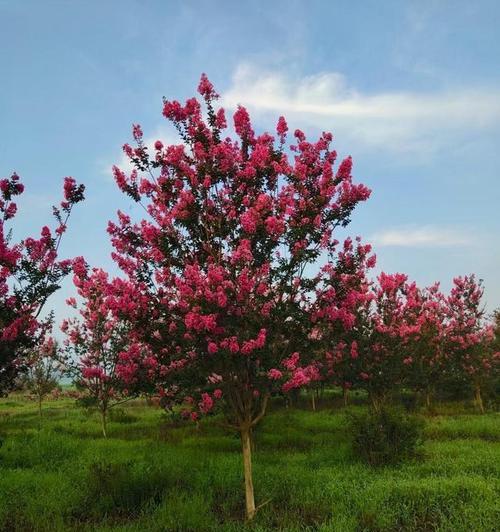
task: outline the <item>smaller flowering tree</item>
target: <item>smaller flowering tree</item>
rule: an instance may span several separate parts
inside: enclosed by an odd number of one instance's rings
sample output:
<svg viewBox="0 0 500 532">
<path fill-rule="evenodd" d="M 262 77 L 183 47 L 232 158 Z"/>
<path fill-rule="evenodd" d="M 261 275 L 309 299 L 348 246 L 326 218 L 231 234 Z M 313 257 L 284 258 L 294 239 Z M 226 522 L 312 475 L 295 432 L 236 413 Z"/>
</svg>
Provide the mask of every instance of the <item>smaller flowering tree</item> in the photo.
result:
<svg viewBox="0 0 500 532">
<path fill-rule="evenodd" d="M 500 309 L 496 308 L 492 315 L 491 320 L 493 327 L 494 338 L 492 344 L 494 351 L 500 351 Z"/>
<path fill-rule="evenodd" d="M 490 344 L 490 350 L 492 361 L 492 366 L 491 377 L 490 381 L 492 386 L 494 390 L 498 390 L 498 387 L 500 383 L 500 309 L 496 309 L 493 313 L 491 317 L 491 322 L 493 334 L 492 340 Z"/>
<path fill-rule="evenodd" d="M 448 317 L 446 333 L 447 347 L 453 358 L 453 363 L 457 369 L 474 388 L 475 400 L 478 408 L 483 414 L 484 410 L 482 391 L 487 380 L 499 369 L 500 356 L 494 347 L 495 334 L 494 325 L 485 321 L 485 311 L 481 301 L 484 291 L 481 281 L 477 281 L 474 275 L 460 277 L 453 279 L 453 287 L 447 300 L 447 311 Z"/>
<path fill-rule="evenodd" d="M 121 354 L 127 346 L 128 338 L 128 331 L 123 321 L 117 319 L 108 306 L 108 300 L 111 284 L 106 273 L 101 269 L 90 270 L 82 258 L 78 258 L 73 262 L 74 282 L 83 301 L 79 310 L 80 318 L 64 320 L 61 327 L 67 337 L 65 341 L 69 359 L 73 360 L 68 371 L 73 377 L 77 386 L 85 392 L 87 400 L 99 410 L 103 436 L 107 438 L 107 424 L 109 409 L 130 399 L 133 395 L 119 386 L 123 383 L 116 373 Z M 75 298 L 71 298 L 66 302 L 73 307 L 78 307 Z"/>
<path fill-rule="evenodd" d="M 337 263 L 327 263 L 320 272 L 321 283 L 317 287 L 316 299 L 310 315 L 314 328 L 311 334 L 314 347 L 314 357 L 321 376 L 321 381 L 341 387 L 343 391 L 344 404 L 347 404 L 348 392 L 359 379 L 359 347 L 366 332 L 363 328 L 373 295 L 370 289 L 371 283 L 367 277 L 367 272 L 375 266 L 376 258 L 371 252 L 371 245 L 361 245 L 359 236 L 354 244 L 350 237 L 344 241 L 343 248 L 338 254 Z"/>
<path fill-rule="evenodd" d="M 37 402 L 39 417 L 42 418 L 42 403 L 46 396 L 58 387 L 60 378 L 63 374 L 65 366 L 63 358 L 57 341 L 50 335 L 35 349 L 26 353 L 26 373 L 21 376 L 21 385 L 29 391 L 35 398 Z"/>
<path fill-rule="evenodd" d="M 414 335 L 418 330 L 418 326 L 407 322 L 407 308 L 413 298 L 416 288 L 414 284 L 410 284 L 406 275 L 400 273 L 388 274 L 382 272 L 377 278 L 377 284 L 373 285 L 369 311 L 361 314 L 362 321 L 360 326 L 364 332 L 360 337 L 357 348 L 359 354 L 358 375 L 357 385 L 368 392 L 373 408 L 378 412 L 394 391 L 403 383 L 404 367 L 409 361 L 404 354 Z"/>
<path fill-rule="evenodd" d="M 15 198 L 23 193 L 24 187 L 16 173 L 9 178 L 0 180 L 0 393 L 7 393 L 19 372 L 26 368 L 24 356 L 28 350 L 32 352 L 44 337 L 52 322 L 52 315 L 45 319 L 40 319 L 41 312 L 48 298 L 59 288 L 61 280 L 70 270 L 70 260 L 58 260 L 59 247 L 74 205 L 84 199 L 84 185 L 78 185 L 73 178 L 67 177 L 64 181 L 64 198 L 59 207 L 52 207 L 57 226 L 54 232 L 46 226 L 42 227 L 40 238 L 29 237 L 17 243 L 12 243 L 12 228 L 7 227 L 13 220 L 17 211 Z"/>
<path fill-rule="evenodd" d="M 450 371 L 450 358 L 445 346 L 446 302 L 445 297 L 439 289 L 439 283 L 423 289 L 414 288 L 407 300 L 405 318 L 408 326 L 412 328 L 405 346 L 403 364 L 404 362 L 405 383 L 418 393 L 424 395 L 427 408 L 431 407 L 432 398 L 437 388 Z"/>
</svg>

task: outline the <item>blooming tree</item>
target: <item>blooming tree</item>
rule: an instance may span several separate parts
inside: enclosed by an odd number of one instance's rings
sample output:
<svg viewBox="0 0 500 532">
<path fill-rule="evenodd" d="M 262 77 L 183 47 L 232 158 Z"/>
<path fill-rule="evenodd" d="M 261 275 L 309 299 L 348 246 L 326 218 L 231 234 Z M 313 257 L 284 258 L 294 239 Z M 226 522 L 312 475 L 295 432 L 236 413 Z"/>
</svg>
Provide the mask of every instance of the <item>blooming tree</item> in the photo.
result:
<svg viewBox="0 0 500 532">
<path fill-rule="evenodd" d="M 127 347 L 128 331 L 126 324 L 113 314 L 108 304 L 108 299 L 112 285 L 105 271 L 95 268 L 91 270 L 81 257 L 73 261 L 74 283 L 82 300 L 79 312 L 79 318 L 67 319 L 63 321 L 61 328 L 67 336 L 65 342 L 68 352 L 68 372 L 75 380 L 78 387 L 85 391 L 85 395 L 100 413 L 103 437 L 107 437 L 107 422 L 109 410 L 113 407 L 128 400 L 133 397 L 132 390 L 123 390 L 122 381 L 117 374 L 117 365 L 120 359 L 120 354 Z M 76 298 L 71 298 L 66 301 L 72 307 L 77 307 Z"/>
<path fill-rule="evenodd" d="M 491 321 L 493 328 L 493 336 L 492 347 L 495 352 L 500 352 L 500 309 L 496 308 L 491 317 Z"/>
<path fill-rule="evenodd" d="M 446 298 L 439 289 L 439 282 L 423 289 L 417 288 L 411 291 L 411 299 L 407 304 L 405 319 L 408 325 L 413 326 L 408 336 L 409 340 L 404 345 L 404 382 L 418 393 L 424 396 L 427 407 L 430 408 L 432 399 L 437 387 L 442 383 L 444 378 L 451 373 L 451 365 L 450 354 L 445 348 L 446 340 L 445 336 L 446 316 Z"/>
<path fill-rule="evenodd" d="M 474 275 L 460 277 L 453 279 L 453 287 L 447 300 L 448 310 L 446 335 L 447 341 L 447 348 L 451 353 L 458 372 L 465 376 L 468 381 L 473 385 L 476 403 L 480 411 L 484 412 L 482 389 L 488 378 L 499 368 L 500 356 L 494 347 L 494 325 L 485 321 L 485 311 L 481 301 L 484 291 L 481 281 L 477 281 Z"/>
<path fill-rule="evenodd" d="M 375 266 L 376 257 L 371 253 L 371 245 L 362 245 L 357 237 L 356 244 L 348 237 L 344 242 L 336 263 L 327 263 L 322 269 L 320 275 L 321 280 L 316 289 L 316 297 L 311 314 L 311 319 L 314 325 L 312 336 L 315 342 L 313 355 L 321 375 L 322 381 L 343 388 L 344 404 L 347 404 L 348 392 L 359 381 L 359 342 L 368 334 L 366 330 L 368 312 L 373 296 L 371 285 L 366 273 Z"/>
<path fill-rule="evenodd" d="M 42 418 L 42 403 L 45 397 L 58 387 L 59 380 L 63 373 L 64 369 L 64 362 L 61 356 L 59 345 L 53 337 L 49 335 L 41 344 L 34 349 L 27 352 L 25 357 L 26 373 L 21 376 L 21 384 L 30 391 L 37 401 L 39 417 Z"/>
<path fill-rule="evenodd" d="M 184 414 L 195 419 L 219 406 L 230 425 L 241 434 L 245 482 L 247 518 L 251 519 L 255 513 L 251 455 L 251 430 L 264 416 L 272 392 L 288 391 L 305 385 L 318 376 L 314 365 L 302 363 L 312 326 L 309 311 L 318 281 L 314 266 L 321 261 L 336 262 L 336 248 L 332 234 L 336 227 L 348 225 L 354 206 L 370 197 L 366 186 L 354 183 L 351 173 L 352 161 L 348 157 L 334 170 L 337 154 L 331 149 L 332 135 L 324 132 L 316 142 L 309 142 L 303 132 L 296 129 L 290 151 L 286 148 L 288 126 L 283 117 L 279 119 L 275 135 L 255 133 L 246 108 L 239 106 L 233 116 L 236 138 L 229 136 L 225 111 L 215 106 L 217 94 L 204 74 L 197 89 L 205 102 L 206 118 L 199 100 L 191 97 L 185 104 L 164 100 L 163 115 L 176 127 L 182 143 L 166 146 L 158 140 L 149 154 L 140 126 L 132 128 L 137 147 L 123 146 L 135 168 L 129 176 L 115 166 L 114 175 L 120 189 L 143 206 L 147 217 L 135 223 L 125 214 L 120 212 L 118 222 L 108 224 L 117 262 L 127 276 L 127 283 L 115 284 L 115 312 L 122 318 L 129 316 L 134 328 L 128 350 L 122 354 L 118 370 L 126 383 L 139 382 L 148 371 L 167 405 L 179 405 Z"/>
<path fill-rule="evenodd" d="M 377 282 L 372 287 L 372 293 L 368 309 L 360 314 L 360 321 L 358 325 L 362 331 L 358 341 L 357 349 L 358 355 L 358 376 L 357 385 L 368 392 L 373 408 L 378 411 L 398 387 L 402 385 L 404 374 L 404 365 L 410 362 L 405 353 L 419 329 L 418 325 L 408 320 L 409 310 L 417 304 L 417 286 L 413 283 L 409 283 L 406 275 L 400 273 L 388 274 L 382 272 L 377 278 Z"/>
<path fill-rule="evenodd" d="M 338 365 L 346 364 L 351 375 L 358 376 L 354 384 L 368 392 L 374 408 L 378 411 L 390 395 L 402 385 L 407 385 L 425 396 L 427 407 L 431 406 L 431 399 L 437 388 L 449 378 L 455 376 L 468 380 L 474 387 L 478 407 L 483 410 L 481 389 L 497 368 L 498 354 L 493 347 L 493 327 L 484 321 L 484 310 L 481 306 L 482 288 L 473 275 L 454 279 L 454 285 L 449 296 L 445 297 L 437 284 L 421 289 L 414 283 L 409 283 L 406 275 L 382 273 L 372 287 L 372 294 L 358 310 L 354 328 L 349 334 L 358 332 L 354 352 L 352 344 L 342 339 L 332 357 Z M 351 357 L 345 356 L 345 351 L 351 352 Z"/>
<path fill-rule="evenodd" d="M 84 186 L 76 184 L 74 178 L 68 177 L 64 179 L 64 199 L 58 208 L 53 207 L 53 213 L 58 226 L 53 233 L 47 226 L 42 227 L 40 239 L 29 237 L 17 243 L 12 243 L 12 228 L 8 227 L 15 217 L 17 209 L 14 199 L 24 192 L 24 187 L 16 173 L 9 178 L 0 180 L 0 363 L 0 392 L 5 394 L 13 384 L 15 377 L 25 366 L 22 356 L 28 349 L 32 350 L 41 341 L 50 325 L 51 317 L 40 319 L 42 309 L 48 298 L 59 288 L 61 280 L 70 270 L 70 260 L 58 260 L 59 245 L 74 205 L 84 199 Z"/>
</svg>

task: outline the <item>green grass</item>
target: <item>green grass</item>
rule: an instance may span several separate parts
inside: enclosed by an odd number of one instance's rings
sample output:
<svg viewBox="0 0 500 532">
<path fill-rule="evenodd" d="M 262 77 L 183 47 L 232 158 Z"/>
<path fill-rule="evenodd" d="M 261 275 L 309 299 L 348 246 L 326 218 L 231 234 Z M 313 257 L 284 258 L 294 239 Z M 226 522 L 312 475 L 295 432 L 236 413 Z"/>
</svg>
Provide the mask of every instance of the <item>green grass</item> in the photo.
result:
<svg viewBox="0 0 500 532">
<path fill-rule="evenodd" d="M 371 468 L 353 458 L 346 430 L 346 414 L 333 397 L 315 414 L 305 408 L 285 410 L 277 403 L 255 433 L 254 471 L 257 505 L 265 502 L 251 526 L 243 522 L 243 493 L 239 438 L 225 431 L 209 418 L 197 428 L 190 424 L 173 425 L 159 410 L 140 401 L 131 402 L 110 419 L 108 440 L 101 438 L 98 417 L 75 407 L 73 400 L 63 399 L 46 403 L 40 430 L 35 405 L 16 395 L 0 401 L 0 531 L 240 531 L 244 530 L 323 531 L 495 531 L 500 523 L 500 418 L 499 414 L 476 415 L 462 405 L 444 405 L 441 414 L 426 418 L 426 442 L 421 456 L 398 467 Z M 365 408 L 357 403 L 353 410 Z"/>
</svg>

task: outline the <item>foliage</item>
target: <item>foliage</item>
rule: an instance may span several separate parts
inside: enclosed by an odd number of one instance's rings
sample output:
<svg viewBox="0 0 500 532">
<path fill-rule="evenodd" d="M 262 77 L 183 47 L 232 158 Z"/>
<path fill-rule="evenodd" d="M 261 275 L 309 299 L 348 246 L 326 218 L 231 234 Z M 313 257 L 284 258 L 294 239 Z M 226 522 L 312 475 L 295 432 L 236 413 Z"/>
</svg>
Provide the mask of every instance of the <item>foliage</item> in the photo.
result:
<svg viewBox="0 0 500 532">
<path fill-rule="evenodd" d="M 62 329 L 67 336 L 65 343 L 67 347 L 68 359 L 73 361 L 69 366 L 69 371 L 78 389 L 84 392 L 85 396 L 80 398 L 80 403 L 89 406 L 96 406 L 101 414 L 103 434 L 106 438 L 106 428 L 109 409 L 131 397 L 131 390 L 124 390 L 117 370 L 122 354 L 128 345 L 128 329 L 125 323 L 113 314 L 108 303 L 111 285 L 107 275 L 102 269 L 95 268 L 90 271 L 83 259 L 78 259 L 73 262 L 74 282 L 78 289 L 78 293 L 82 300 L 78 318 L 63 320 Z M 76 308 L 77 304 L 75 298 L 70 298 L 67 303 Z"/>
<path fill-rule="evenodd" d="M 122 277 L 112 278 L 100 268 L 90 268 L 82 256 L 70 261 L 58 260 L 59 246 L 74 204 L 83 200 L 84 187 L 66 177 L 63 202 L 54 211 L 57 229 L 42 228 L 40 239 L 27 238 L 16 244 L 7 224 L 17 213 L 13 199 L 24 191 L 17 174 L 0 182 L 0 394 L 9 390 L 16 375 L 25 370 L 28 384 L 41 402 L 55 385 L 57 345 L 51 340 L 44 344 L 53 318 L 40 319 L 43 306 L 72 267 L 79 300 L 70 297 L 67 304 L 79 309 L 79 317 L 63 320 L 68 368 L 78 389 L 64 392 L 88 408 L 76 418 L 34 435 L 14 412 L 15 400 L 5 414 L 22 428 L 0 451 L 0 458 L 9 469 L 23 469 L 22 487 L 0 484 L 8 496 L 0 502 L 0 527 L 8 530 L 101 525 L 110 529 L 132 519 L 132 528 L 174 529 L 179 519 L 186 530 L 205 526 L 189 504 L 192 499 L 208 517 L 210 529 L 242 529 L 240 517 L 254 518 L 256 509 L 253 491 L 252 449 L 263 452 L 264 464 L 258 464 L 256 478 L 273 502 L 264 502 L 259 523 L 266 529 L 410 530 L 483 528 L 493 521 L 490 503 L 496 493 L 481 479 L 465 477 L 464 491 L 452 477 L 443 489 L 432 478 L 416 487 L 414 478 L 393 479 L 393 492 L 381 492 L 369 468 L 352 462 L 346 436 L 335 417 L 318 411 L 315 421 L 296 413 L 303 387 L 331 394 L 331 386 L 342 388 L 346 406 L 349 389 L 370 399 L 373 411 L 351 416 L 350 431 L 355 453 L 372 465 L 398 464 L 414 454 L 422 440 L 422 421 L 386 407 L 391 398 L 404 397 L 409 408 L 454 391 L 474 395 L 478 408 L 484 413 L 483 395 L 499 386 L 500 320 L 498 312 L 489 322 L 482 307 L 483 285 L 472 275 L 455 278 L 448 296 L 436 284 L 422 288 L 403 274 L 381 272 L 375 281 L 368 276 L 376 261 L 370 245 L 348 237 L 341 243 L 335 238 L 338 228 L 347 226 L 357 205 L 369 198 L 370 190 L 354 181 L 350 156 L 338 164 L 330 132 L 311 143 L 300 129 L 289 139 L 287 122 L 280 116 L 274 134 L 256 134 L 246 109 L 239 106 L 233 114 L 234 132 L 228 126 L 224 109 L 216 107 L 218 95 L 204 74 L 197 89 L 203 100 L 163 101 L 163 114 L 179 132 L 179 144 L 166 146 L 159 140 L 148 148 L 139 124 L 131 128 L 136 147 L 123 147 L 134 169 L 128 174 L 114 166 L 113 173 L 119 189 L 144 208 L 144 219 L 134 220 L 123 212 L 107 226 Z M 116 441 L 95 443 L 81 461 L 82 437 L 92 440 L 95 435 L 92 407 L 98 407 L 104 437 L 110 427 L 115 438 L 157 438 L 175 457 L 150 458 L 151 440 L 125 457 Z M 170 413 L 171 424 L 158 426 L 121 408 L 110 416 L 110 409 L 143 393 Z M 9 501 L 23 498 L 30 475 L 26 470 L 44 471 L 50 462 L 52 467 L 35 499 L 26 496 L 26 512 Z M 366 476 L 360 488 L 370 500 L 368 504 L 356 494 L 342 498 L 337 486 L 356 482 L 352 470 Z M 246 505 L 236 496 L 240 482 L 236 452 L 240 443 L 243 456 Z M 271 425 L 264 420 L 270 403 L 279 404 L 285 398 L 287 411 L 274 413 Z M 443 432 L 436 421 L 427 434 L 469 437 L 455 428 Z M 57 486 L 65 486 L 62 512 L 57 516 Z M 328 465 L 332 458 L 345 469 L 347 481 Z M 466 504 L 489 501 L 471 517 Z M 490 462 L 471 461 L 488 477 Z M 332 454 L 331 433 L 339 439 L 338 455 Z M 202 455 L 205 448 L 218 449 L 220 456 Z M 76 488 L 57 476 L 72 475 Z M 218 424 L 234 431 L 230 437 L 219 431 Z"/>
<path fill-rule="evenodd" d="M 282 116 L 277 123 L 276 136 L 255 133 L 247 110 L 240 106 L 233 115 L 235 138 L 229 137 L 224 109 L 214 108 L 218 95 L 204 74 L 197 89 L 203 99 L 207 118 L 203 117 L 202 106 L 195 97 L 183 104 L 164 100 L 163 115 L 177 128 L 182 144 L 165 146 L 158 139 L 150 155 L 139 125 L 132 127 L 137 148 L 125 145 L 124 150 L 135 168 L 129 176 L 115 166 L 114 175 L 120 190 L 142 205 L 149 217 L 134 223 L 128 215 L 118 212 L 118 223 L 109 223 L 115 259 L 128 280 L 113 283 L 115 314 L 131 323 L 130 344 L 121 357 L 117 370 L 127 385 L 152 383 L 162 396 L 165 407 L 180 405 L 184 414 L 195 420 L 220 405 L 228 423 L 241 433 L 246 475 L 247 490 L 251 490 L 249 446 L 251 431 L 264 415 L 271 394 L 290 391 L 320 378 L 314 361 L 307 361 L 313 326 L 311 319 L 317 291 L 322 293 L 330 271 L 340 259 L 334 229 L 347 226 L 355 206 L 369 197 L 370 192 L 364 185 L 353 182 L 351 157 L 345 159 L 333 170 L 338 155 L 331 147 L 332 135 L 324 132 L 316 142 L 307 141 L 304 133 L 296 129 L 292 145 L 286 147 L 288 126 Z M 328 265 L 318 274 L 314 271 L 326 261 Z"/>
<path fill-rule="evenodd" d="M 357 287 L 349 295 L 350 312 L 346 315 L 351 322 L 343 330 L 328 323 L 328 316 L 324 310 L 318 322 L 317 334 L 320 348 L 315 354 L 322 378 L 345 389 L 362 389 L 368 392 L 374 408 L 381 409 L 392 395 L 406 388 L 423 398 L 429 408 L 433 397 L 453 388 L 456 392 L 470 393 L 473 388 L 478 407 L 483 411 L 482 393 L 498 381 L 500 353 L 495 345 L 494 324 L 486 319 L 481 304 L 483 289 L 473 275 L 455 278 L 449 295 L 442 294 L 437 283 L 429 287 L 421 288 L 409 281 L 406 275 L 381 273 L 375 282 L 368 281 L 365 275 L 366 265 L 357 269 L 357 276 L 349 275 L 348 271 L 341 271 L 342 280 Z M 359 253 L 348 257 L 352 265 L 360 260 Z M 329 311 L 339 312 L 335 307 L 324 307 Z M 340 287 L 334 287 L 336 294 L 342 294 Z"/>
<path fill-rule="evenodd" d="M 318 291 L 311 318 L 315 325 L 311 335 L 314 340 L 315 351 L 313 356 L 321 376 L 322 381 L 342 387 L 346 392 L 362 380 L 359 357 L 359 348 L 367 334 L 369 305 L 373 297 L 371 289 L 372 284 L 367 277 L 367 271 L 375 265 L 375 255 L 370 255 L 371 245 L 362 245 L 357 237 L 356 244 L 350 239 L 346 239 L 342 250 L 339 254 L 337 264 L 327 264 L 323 270 L 325 277 L 323 285 Z"/>
<path fill-rule="evenodd" d="M 484 291 L 481 281 L 477 282 L 474 275 L 454 279 L 454 285 L 449 298 L 449 307 L 454 312 L 448 328 L 449 349 L 453 355 L 455 362 L 458 366 L 458 372 L 464 375 L 475 388 L 476 400 L 481 411 L 484 411 L 481 391 L 492 377 L 498 378 L 500 367 L 500 353 L 495 345 L 495 329 L 494 322 L 484 325 L 484 318 L 485 312 L 481 301 Z"/>
<path fill-rule="evenodd" d="M 26 357 L 26 372 L 21 379 L 21 386 L 29 391 L 36 399 L 38 403 L 40 417 L 42 414 L 41 406 L 43 399 L 58 387 L 60 379 L 64 370 L 64 362 L 61 356 L 59 346 L 53 337 L 48 337 L 37 349 L 28 353 Z"/>
<path fill-rule="evenodd" d="M 351 416 L 349 430 L 351 434 L 353 450 L 356 455 L 370 465 L 377 466 L 398 463 L 409 457 L 414 456 L 422 442 L 423 428 L 423 422 L 421 418 L 404 414 L 400 411 L 393 408 L 384 407 L 381 411 L 370 411 L 366 413 Z"/>
<path fill-rule="evenodd" d="M 285 152 L 287 125 L 283 118 L 278 121 L 277 140 L 269 134 L 255 135 L 247 111 L 240 106 L 233 116 L 238 141 L 223 138 L 226 122 L 223 109 L 213 109 L 217 95 L 204 75 L 198 88 L 206 103 L 208 122 L 203 121 L 200 104 L 194 97 L 185 104 L 165 101 L 163 113 L 179 130 L 183 144 L 166 147 L 158 140 L 153 157 L 148 154 L 139 125 L 133 129 L 138 148 L 123 147 L 136 168 L 129 177 L 115 167 L 115 179 L 122 190 L 143 205 L 152 217 L 137 224 L 120 212 L 118 225 L 110 222 L 109 229 L 116 251 L 114 256 L 134 289 L 117 284 L 116 311 L 134 320 L 134 333 L 143 348 L 131 345 L 119 368 L 125 380 L 133 381 L 142 364 L 151 365 L 166 401 L 183 403 L 188 412 L 208 413 L 220 397 L 228 417 L 237 426 L 254 422 L 272 390 L 291 389 L 312 380 L 306 369 L 300 367 L 300 352 L 311 328 L 308 310 L 311 295 L 324 277 L 306 275 L 305 268 L 317 261 L 322 251 L 335 263 L 337 242 L 332 237 L 333 228 L 347 224 L 355 205 L 370 195 L 365 186 L 353 184 L 349 157 L 332 173 L 337 153 L 330 148 L 332 136 L 326 133 L 315 143 L 307 142 L 302 131 L 296 130 L 293 163 Z"/>
<path fill-rule="evenodd" d="M 33 351 L 42 340 L 53 318 L 40 319 L 40 313 L 48 298 L 59 288 L 61 280 L 70 270 L 70 260 L 58 260 L 59 247 L 74 205 L 84 199 L 84 186 L 76 184 L 74 178 L 68 177 L 64 179 L 64 198 L 59 207 L 53 207 L 53 213 L 58 226 L 53 233 L 47 226 L 42 227 L 40 239 L 29 237 L 17 243 L 12 242 L 12 228 L 8 229 L 8 223 L 13 220 L 17 211 L 17 205 L 13 200 L 24 192 L 24 186 L 15 172 L 11 177 L 0 180 L 0 368 L 0 393 L 6 393 L 13 386 L 16 375 L 27 366 L 23 355 L 28 351 Z"/>
</svg>

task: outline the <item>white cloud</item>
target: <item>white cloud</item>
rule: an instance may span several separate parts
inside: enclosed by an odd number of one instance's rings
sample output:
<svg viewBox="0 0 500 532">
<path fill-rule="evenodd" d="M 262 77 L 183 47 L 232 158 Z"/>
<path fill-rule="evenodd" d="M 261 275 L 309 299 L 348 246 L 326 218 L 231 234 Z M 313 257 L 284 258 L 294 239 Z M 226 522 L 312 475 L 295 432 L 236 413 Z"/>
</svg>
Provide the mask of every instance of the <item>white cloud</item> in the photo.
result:
<svg viewBox="0 0 500 532">
<path fill-rule="evenodd" d="M 482 131 L 497 128 L 500 118 L 500 88 L 458 88 L 432 92 L 389 91 L 376 93 L 362 92 L 351 86 L 343 75 L 337 72 L 327 72 L 296 79 L 279 72 L 265 71 L 249 64 L 242 64 L 235 70 L 230 87 L 223 95 L 224 105 L 231 107 L 241 103 L 255 113 L 271 114 L 275 120 L 279 114 L 283 114 L 291 121 L 322 129 L 331 130 L 335 134 L 364 147 L 379 148 L 401 151 L 417 151 L 432 152 Z"/>
<path fill-rule="evenodd" d="M 410 227 L 389 229 L 376 233 L 366 240 L 371 242 L 377 247 L 385 246 L 396 247 L 449 247 L 469 245 L 473 242 L 469 234 L 456 229 L 442 228 L 431 226 L 418 227 L 420 228 Z"/>
</svg>

